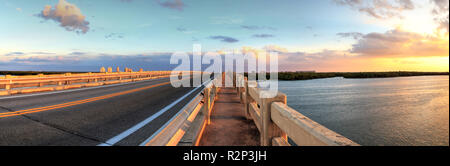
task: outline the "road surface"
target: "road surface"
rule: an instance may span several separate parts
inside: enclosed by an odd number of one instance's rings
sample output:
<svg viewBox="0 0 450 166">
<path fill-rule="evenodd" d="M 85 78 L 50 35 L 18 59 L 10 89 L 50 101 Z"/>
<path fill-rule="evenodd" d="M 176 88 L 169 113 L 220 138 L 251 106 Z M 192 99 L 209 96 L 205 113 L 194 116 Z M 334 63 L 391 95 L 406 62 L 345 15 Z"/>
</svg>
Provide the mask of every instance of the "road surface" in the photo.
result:
<svg viewBox="0 0 450 166">
<path fill-rule="evenodd" d="M 0 145 L 21 145 L 46 146 L 50 145 L 85 146 L 107 145 L 122 146 L 132 146 L 139 145 L 147 139 L 195 96 L 203 88 L 174 88 L 169 82 L 169 78 L 162 78 L 158 79 L 115 85 L 45 93 L 0 97 Z M 179 100 L 184 96 L 183 100 Z M 160 111 L 166 109 L 168 111 Z M 178 100 L 177 104 L 173 105 Z"/>
</svg>

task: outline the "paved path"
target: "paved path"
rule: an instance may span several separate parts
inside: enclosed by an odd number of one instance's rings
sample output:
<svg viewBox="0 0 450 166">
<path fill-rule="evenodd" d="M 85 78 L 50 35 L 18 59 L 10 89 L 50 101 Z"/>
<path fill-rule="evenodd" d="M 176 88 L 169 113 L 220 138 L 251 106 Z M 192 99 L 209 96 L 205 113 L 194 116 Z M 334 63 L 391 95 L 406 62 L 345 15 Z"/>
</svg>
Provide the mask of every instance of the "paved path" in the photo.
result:
<svg viewBox="0 0 450 166">
<path fill-rule="evenodd" d="M 259 132 L 252 120 L 247 120 L 244 115 L 244 105 L 239 102 L 239 96 L 234 88 L 222 88 L 218 95 L 218 100 L 216 100 L 211 114 L 211 124 L 207 126 L 204 131 L 203 135 L 199 144 L 201 146 L 260 146 L 259 136 Z"/>
</svg>

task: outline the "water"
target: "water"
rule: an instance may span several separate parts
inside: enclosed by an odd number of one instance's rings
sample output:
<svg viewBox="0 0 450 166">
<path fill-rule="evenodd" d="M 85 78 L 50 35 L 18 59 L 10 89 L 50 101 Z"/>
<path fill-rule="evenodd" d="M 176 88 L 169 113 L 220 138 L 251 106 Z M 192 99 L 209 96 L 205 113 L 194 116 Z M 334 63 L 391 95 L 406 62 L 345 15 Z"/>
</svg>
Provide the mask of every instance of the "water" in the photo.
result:
<svg viewBox="0 0 450 166">
<path fill-rule="evenodd" d="M 355 79 L 333 78 L 298 81 L 279 81 L 279 90 L 287 94 L 288 105 L 308 117 L 332 130 L 337 132 L 362 145 L 449 145 L 449 76 L 419 76 L 417 77 L 377 78 L 369 79 Z"/>
</svg>

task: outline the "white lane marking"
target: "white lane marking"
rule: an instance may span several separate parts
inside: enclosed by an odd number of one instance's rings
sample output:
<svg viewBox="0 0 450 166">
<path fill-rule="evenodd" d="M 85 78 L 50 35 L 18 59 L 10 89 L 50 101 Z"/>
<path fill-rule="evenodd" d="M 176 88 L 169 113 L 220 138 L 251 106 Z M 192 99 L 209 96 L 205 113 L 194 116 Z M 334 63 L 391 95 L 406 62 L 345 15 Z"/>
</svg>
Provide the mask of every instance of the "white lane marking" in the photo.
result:
<svg viewBox="0 0 450 166">
<path fill-rule="evenodd" d="M 132 134 L 152 121 L 157 118 L 161 115 L 169 110 L 174 106 L 187 97 L 195 91 L 202 87 L 203 86 L 199 86 L 194 89 L 178 99 L 165 107 L 156 113 L 144 120 L 132 127 L 123 132 L 116 136 L 108 140 L 104 143 L 97 145 L 100 146 L 109 146 L 113 145 L 118 142 Z"/>
<path fill-rule="evenodd" d="M 52 92 L 47 92 L 32 94 L 23 95 L 11 96 L 0 97 L 0 100 L 6 99 L 17 98 L 28 97 L 44 95 L 54 94 L 70 92 L 85 90 L 88 90 L 100 88 L 104 88 L 117 86 L 131 84 L 135 83 L 139 83 L 153 81 L 165 79 L 166 78 L 159 78 L 155 79 L 145 80 L 142 81 L 130 82 L 115 84 L 98 86 L 94 87 L 81 88 L 68 90 L 63 90 Z"/>
</svg>

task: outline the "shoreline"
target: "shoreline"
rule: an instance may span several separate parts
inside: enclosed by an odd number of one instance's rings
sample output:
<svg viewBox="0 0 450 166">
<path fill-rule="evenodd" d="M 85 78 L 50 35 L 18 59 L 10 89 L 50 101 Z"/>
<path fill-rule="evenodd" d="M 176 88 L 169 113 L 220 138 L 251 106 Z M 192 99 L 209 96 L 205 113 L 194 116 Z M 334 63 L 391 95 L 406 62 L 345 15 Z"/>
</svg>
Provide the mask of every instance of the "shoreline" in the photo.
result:
<svg viewBox="0 0 450 166">
<path fill-rule="evenodd" d="M 288 72 L 279 72 L 278 75 L 278 80 L 288 81 L 303 80 L 319 79 L 324 78 L 328 78 L 341 77 L 345 79 L 360 79 L 381 78 L 405 77 L 422 76 L 448 76 L 450 72 L 340 72 L 332 73 L 334 72 L 320 73 L 316 73 Z"/>
<path fill-rule="evenodd" d="M 416 75 L 414 76 L 403 76 L 387 77 L 379 77 L 363 78 L 346 78 L 342 76 L 329 77 L 319 78 L 304 79 L 298 80 L 285 80 L 279 79 L 279 81 L 300 81 L 315 80 L 324 79 L 335 78 L 339 78 L 352 80 L 352 79 L 356 80 L 361 79 L 380 79 L 391 78 L 395 78 L 412 77 L 419 77 L 436 76 L 450 76 L 450 75 Z"/>
</svg>

